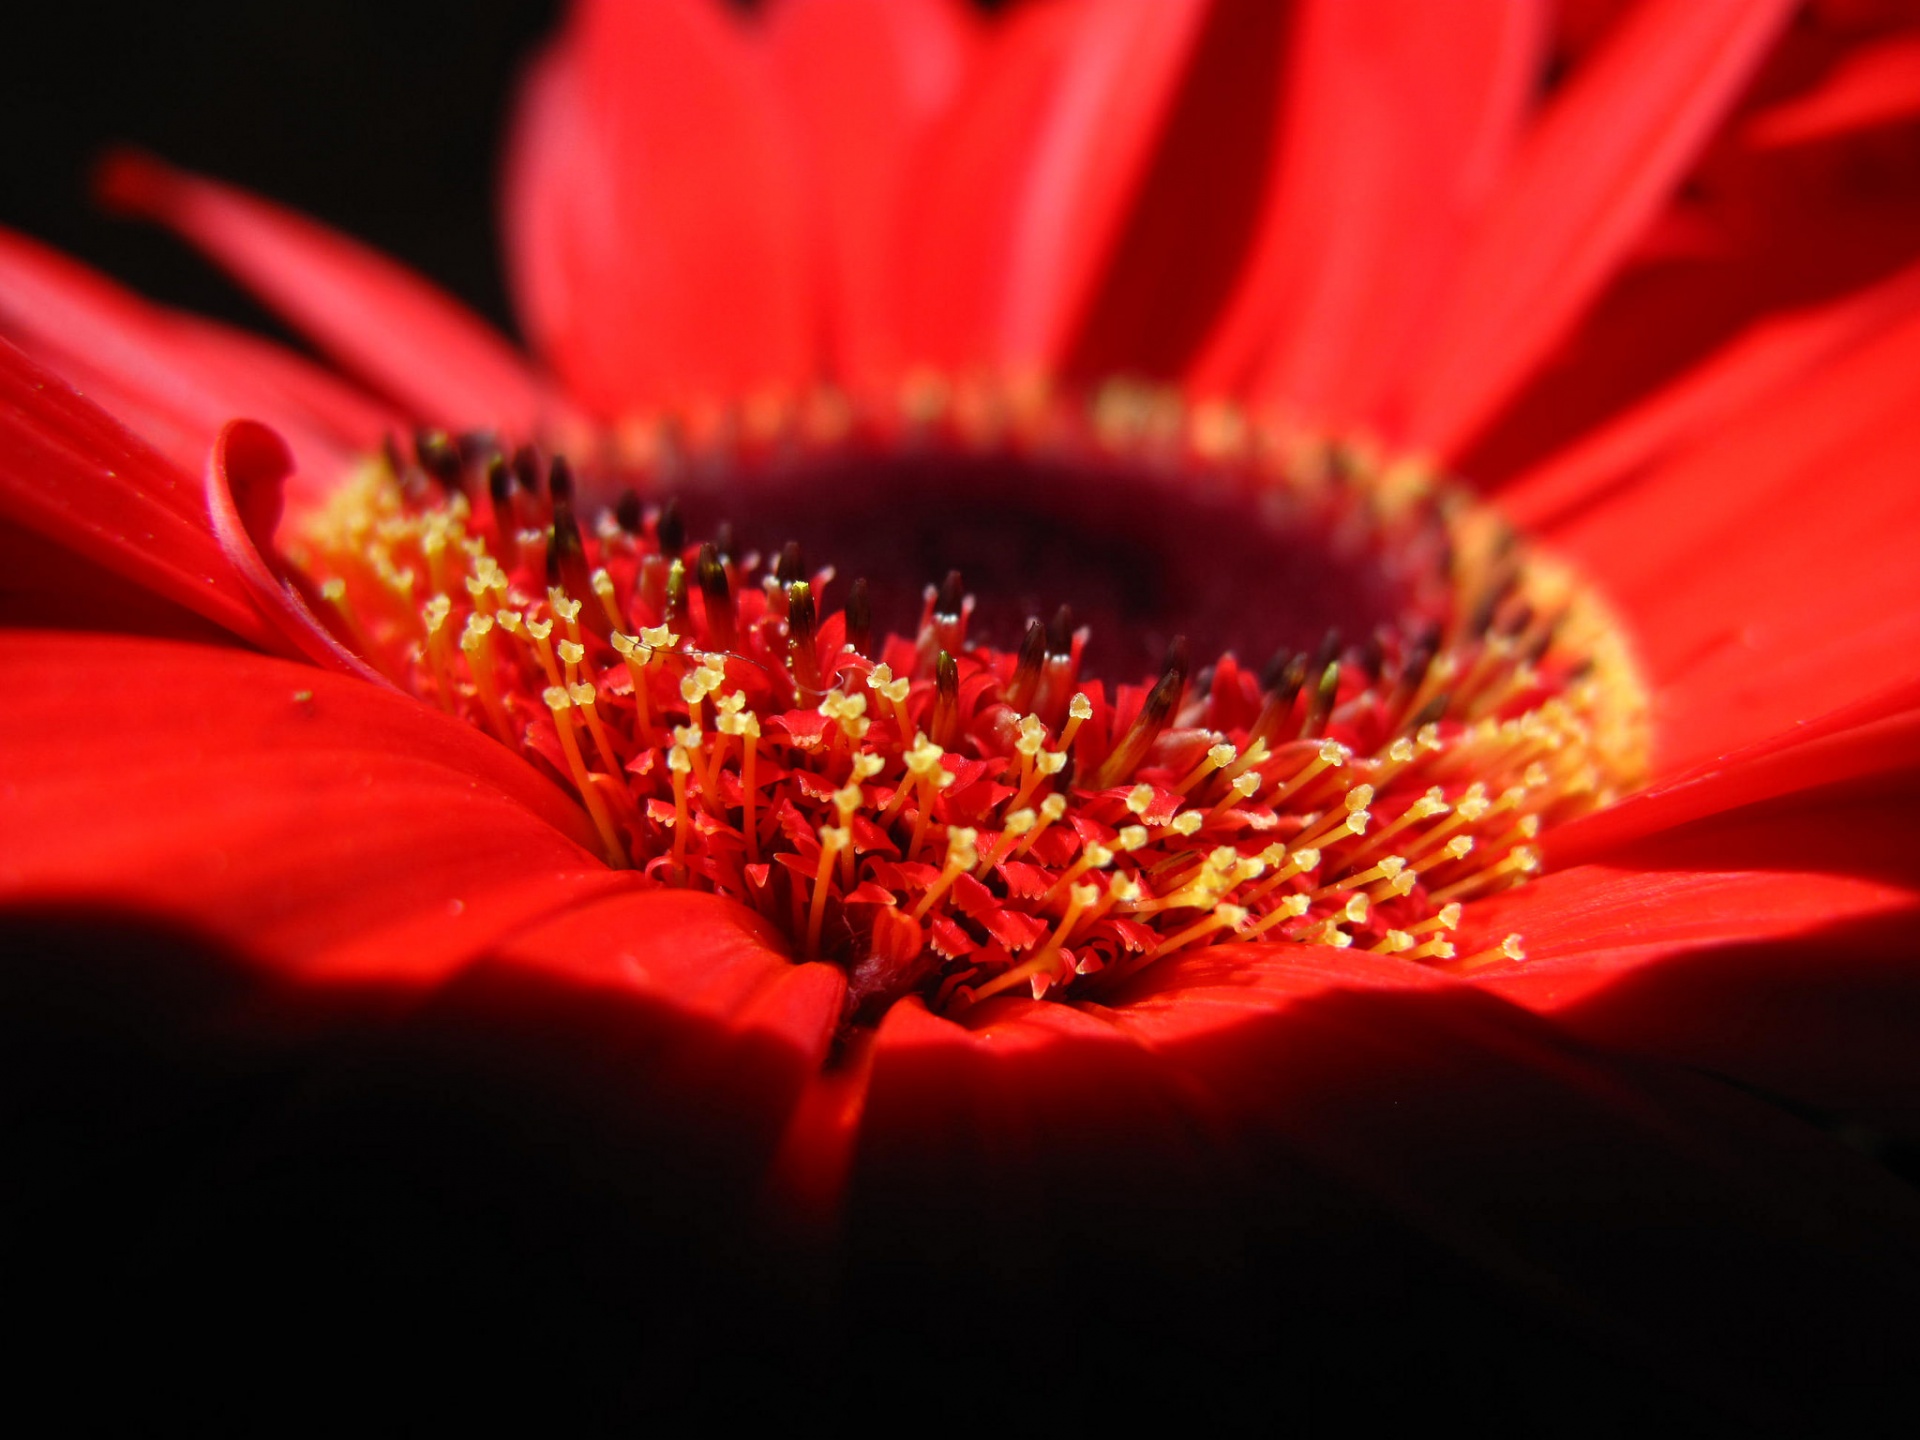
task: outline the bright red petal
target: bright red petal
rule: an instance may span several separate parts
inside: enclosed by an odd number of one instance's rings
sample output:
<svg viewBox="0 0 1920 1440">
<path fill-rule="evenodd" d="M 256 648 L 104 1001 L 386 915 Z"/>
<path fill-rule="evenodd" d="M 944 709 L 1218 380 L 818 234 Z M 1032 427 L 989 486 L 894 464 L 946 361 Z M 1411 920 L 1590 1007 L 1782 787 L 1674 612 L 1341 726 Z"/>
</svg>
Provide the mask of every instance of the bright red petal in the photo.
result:
<svg viewBox="0 0 1920 1440">
<path fill-rule="evenodd" d="M 1500 0 L 1441 8 L 1404 0 L 1328 1 L 1299 6 L 1278 177 L 1247 271 L 1194 369 L 1193 381 L 1200 389 L 1247 388 L 1260 399 L 1290 403 L 1341 422 L 1361 418 L 1445 281 L 1466 230 L 1491 195 L 1526 118 L 1543 38 L 1541 7 L 1530 0 Z"/>
<path fill-rule="evenodd" d="M 10 521 L 0 520 L 0 628 L 91 631 L 187 640 L 214 646 L 235 643 L 233 635 L 208 619 L 83 556 L 41 533 Z"/>
<path fill-rule="evenodd" d="M 1143 180 L 1208 14 L 1200 0 L 1113 6 L 1070 0 L 1060 5 L 1027 7 L 998 29 L 976 75 L 929 146 L 902 241 L 905 272 L 899 299 L 915 357 L 952 369 L 997 365 L 1019 371 L 1051 371 L 1064 359 Z"/>
<path fill-rule="evenodd" d="M 341 642 L 312 613 L 299 591 L 269 564 L 274 532 L 282 513 L 283 489 L 296 464 L 282 439 L 267 427 L 246 419 L 230 422 L 219 433 L 207 465 L 206 500 L 215 535 L 235 570 L 247 584 L 259 612 L 276 627 L 284 650 L 373 685 L 398 688 Z"/>
<path fill-rule="evenodd" d="M 1814 309 L 1759 317 L 1687 373 L 1500 489 L 1500 507 L 1518 524 L 1537 531 L 1565 518 L 1684 446 L 1736 425 L 1761 405 L 1791 392 L 1825 366 L 1842 363 L 1850 353 L 1920 311 L 1920 268 L 1917 264 L 1859 293 Z"/>
<path fill-rule="evenodd" d="M 1096 383 L 1118 373 L 1177 380 L 1187 368 L 1240 282 L 1257 240 L 1262 207 L 1270 204 L 1277 171 L 1290 158 L 1280 154 L 1286 124 L 1286 65 L 1298 24 L 1293 8 L 1260 0 L 1212 0 L 1187 57 L 1171 50 L 1165 59 L 1182 62 L 1160 82 L 1174 87 L 1157 130 L 1142 137 L 1148 148 L 1135 162 L 1140 171 L 1124 195 L 1118 231 L 1078 263 L 1096 265 L 1095 286 L 1078 316 L 1066 364 L 1068 374 Z M 1147 78 L 1144 65 L 1121 80 L 1123 96 Z"/>
<path fill-rule="evenodd" d="M 230 651 L 102 637 L 10 633 L 0 637 L 0 730 L 11 773 L 0 799 L 0 893 L 12 905 L 86 902 L 179 923 L 259 961 L 314 980 L 429 986 L 503 934 L 564 905 L 633 883 L 593 859 L 591 830 L 576 806 L 517 757 L 471 728 L 387 690 L 300 665 Z"/>
<path fill-rule="evenodd" d="M 1910 478 L 1920 446 L 1919 322 L 1908 319 L 1747 422 L 1677 458 L 1548 534 L 1557 548 L 1583 564 L 1625 613 L 1657 692 L 1661 770 L 1669 775 L 1872 693 L 1913 673 L 1911 657 L 1920 652 L 1920 567 L 1913 566 L 1908 538 L 1920 522 L 1920 495 Z"/>
<path fill-rule="evenodd" d="M 505 342 L 455 301 L 397 263 L 305 217 L 224 184 L 173 169 L 146 157 L 121 154 L 104 166 L 97 183 L 110 205 L 163 223 L 212 257 L 349 367 L 426 419 L 461 428 L 494 425 L 525 434 L 554 416 L 555 404 Z"/>
<path fill-rule="evenodd" d="M 1599 290 L 1731 107 L 1792 8 L 1786 0 L 1645 0 L 1621 25 L 1541 120 L 1458 265 L 1431 344 L 1420 353 L 1404 416 L 1406 432 L 1418 443 L 1455 454 L 1523 381 Z"/>
<path fill-rule="evenodd" d="M 271 645 L 272 632 L 259 618 L 247 589 L 212 536 L 199 481 L 180 472 L 112 418 L 5 341 L 0 341 L 0 516 L 48 537 L 111 571 L 258 644 Z"/>
<path fill-rule="evenodd" d="M 972 65 L 980 40 L 971 14 L 956 0 L 783 0 L 768 16 L 764 41 L 806 149 L 816 202 L 821 292 L 828 302 L 830 352 L 839 373 L 861 380 L 892 380 L 907 360 L 892 291 L 896 258 L 893 246 L 919 145 L 928 127 L 949 105 Z"/>
<path fill-rule="evenodd" d="M 531 79 L 506 175 L 510 261 L 527 322 L 550 362 L 579 396 L 605 415 L 618 416 L 668 404 L 714 405 L 814 376 L 818 333 L 798 154 L 767 75 L 730 16 L 701 0 L 660 0 L 652 4 L 587 3 Z"/>
<path fill-rule="evenodd" d="M 1819 786 L 1899 774 L 1920 752 L 1920 707 L 1915 707 L 1920 680 L 1885 695 L 1886 700 L 1905 703 L 1890 713 L 1875 714 L 1872 702 L 1816 719 L 1674 781 L 1641 791 L 1613 806 L 1550 832 L 1541 843 L 1551 869 L 1605 860 L 1627 846 L 1668 829 L 1732 809 Z"/>
<path fill-rule="evenodd" d="M 310 467 L 372 451 L 384 433 L 402 429 L 402 417 L 300 357 L 254 337 L 199 319 L 165 312 L 72 261 L 21 237 L 0 232 L 0 328 L 21 347 L 50 361 L 109 411 L 188 473 L 198 473 L 219 427 L 239 414 L 263 420 L 287 436 Z"/>
</svg>

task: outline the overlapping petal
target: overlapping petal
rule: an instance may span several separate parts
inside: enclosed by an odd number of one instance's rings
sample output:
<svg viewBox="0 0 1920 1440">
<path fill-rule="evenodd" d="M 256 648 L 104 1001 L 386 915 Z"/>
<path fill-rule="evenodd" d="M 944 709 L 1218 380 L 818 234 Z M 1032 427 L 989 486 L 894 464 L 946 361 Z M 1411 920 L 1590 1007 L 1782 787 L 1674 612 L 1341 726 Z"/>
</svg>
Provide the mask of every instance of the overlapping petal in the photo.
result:
<svg viewBox="0 0 1920 1440">
<path fill-rule="evenodd" d="M 766 17 L 765 46 L 805 152 L 807 181 L 815 199 L 816 284 L 823 301 L 827 349 L 835 372 L 865 383 L 883 382 L 909 362 L 901 316 L 893 293 L 899 274 L 894 247 L 920 146 L 972 72 L 981 42 L 977 24 L 957 0 L 785 0 Z"/>
<path fill-rule="evenodd" d="M 812 284 L 812 253 L 793 135 L 786 129 L 764 65 L 730 15 L 698 0 L 633 5 L 611 2 L 584 4 L 533 76 L 507 176 L 509 259 L 534 340 L 574 395 L 610 418 L 653 406 L 706 406 L 814 376 L 821 337 Z"/>
<path fill-rule="evenodd" d="M 1786 3 L 1696 3 L 1690 0 L 1637 5 L 1538 123 L 1467 248 L 1439 308 L 1432 335 L 1408 373 L 1403 424 L 1415 442 L 1454 454 L 1548 351 L 1599 288 L 1737 98 L 1792 8 Z"/>
<path fill-rule="evenodd" d="M 345 364 L 418 413 L 441 424 L 527 429 L 553 418 L 559 400 L 546 394 L 518 356 L 477 318 L 421 278 L 343 235 L 255 196 L 135 154 L 113 156 L 98 177 L 102 195 L 115 207 L 162 222 L 205 251 L 286 314 Z"/>
<path fill-rule="evenodd" d="M 0 340 L 0 498 L 8 524 L 43 536 L 92 563 L 246 639 L 269 645 L 271 632 L 258 616 L 244 585 L 213 538 L 199 484 L 46 369 L 7 342 Z"/>
</svg>

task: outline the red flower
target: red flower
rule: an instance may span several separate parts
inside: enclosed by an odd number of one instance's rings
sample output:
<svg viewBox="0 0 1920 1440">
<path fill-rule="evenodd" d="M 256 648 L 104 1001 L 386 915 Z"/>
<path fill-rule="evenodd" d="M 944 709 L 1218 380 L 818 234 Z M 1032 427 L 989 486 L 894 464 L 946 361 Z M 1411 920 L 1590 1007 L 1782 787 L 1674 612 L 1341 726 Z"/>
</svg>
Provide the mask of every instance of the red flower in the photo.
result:
<svg viewBox="0 0 1920 1440">
<path fill-rule="evenodd" d="M 1513 1409 L 1571 1391 L 1586 1414 L 1873 1406 L 1905 1386 L 1920 1205 L 1822 1119 L 1903 1135 L 1919 1113 L 1913 949 L 1920 572 L 1912 564 L 1920 307 L 1914 24 L 1894 6 L 1654 0 L 1623 7 L 1393 0 L 1031 5 L 988 24 L 938 0 L 789 0 L 745 21 L 698 1 L 583 4 L 531 74 L 507 173 L 509 258 L 538 365 L 395 264 L 258 198 L 139 159 L 106 169 L 106 198 L 182 232 L 303 327 L 354 380 L 232 331 L 156 308 L 16 235 L 0 241 L 0 485 L 11 628 L 0 639 L 0 895 L 8 909 L 20 1232 L 44 1248 L 22 1294 L 116 1348 L 176 1329 L 175 1288 L 241 1318 L 200 1333 L 283 1363 L 251 1318 L 324 1344 L 316 1310 L 360 1296 L 383 1344 L 427 1328 L 515 1364 L 545 1341 L 603 1391 L 778 1373 L 829 1394 L 902 1372 L 957 1391 L 1048 1381 L 1077 1405 L 1095 1375 L 1164 1394 L 1222 1385 L 1344 1410 L 1395 1376 L 1410 1394 Z M 1502 868 L 1418 874 L 1420 887 L 1284 876 L 1328 944 L 1235 943 L 1218 932 L 1269 915 L 1170 839 L 1172 811 L 1255 751 L 1260 685 L 1232 723 L 1223 661 L 1200 728 L 1234 736 L 1232 759 L 1177 751 L 1156 721 L 1123 764 L 1128 719 L 1156 702 L 1094 685 L 1070 817 L 1085 824 L 1026 902 L 959 830 L 1021 838 L 1004 795 L 975 827 L 900 770 L 917 726 L 955 756 L 1019 763 L 941 707 L 1018 691 L 1021 672 L 928 613 L 925 674 L 890 721 L 866 652 L 803 646 L 794 580 L 717 606 L 747 571 L 716 547 L 700 606 L 647 590 L 677 552 L 663 516 L 581 537 L 564 479 L 528 487 L 442 436 L 368 471 L 396 506 L 330 543 L 321 519 L 396 430 L 478 431 L 574 456 L 583 486 L 719 467 L 745 524 L 782 510 L 883 565 L 937 485 L 927 445 L 1037 529 L 1023 486 L 1091 464 L 1078 444 L 1121 436 L 1118 489 L 1150 553 L 1172 556 L 1218 469 L 1204 427 L 1245 410 L 1276 434 L 1365 434 L 1351 483 L 1397 565 L 1392 455 L 1439 456 L 1612 602 L 1653 698 L 1651 783 L 1584 817 L 1578 775 L 1603 790 L 1635 765 L 1587 733 L 1635 712 L 1633 676 L 1604 662 L 1579 766 L 1544 782 L 1541 878 L 1491 894 L 1533 851 L 1505 835 Z M 449 534 L 495 546 L 501 593 L 605 562 L 609 626 L 684 620 L 763 678 L 657 676 L 583 635 L 500 689 L 434 647 L 451 611 L 385 610 L 378 557 L 450 552 Z M 1412 629 L 1367 655 L 1333 646 L 1271 735 L 1379 762 L 1348 814 L 1391 794 L 1395 727 L 1423 713 Z M 756 829 L 744 756 L 668 733 L 707 697 L 753 687 L 766 724 L 867 685 L 889 749 L 875 794 L 805 758 L 838 740 L 789 727 Z M 1519 560 L 1504 578 L 1436 499 L 1450 566 L 1492 587 L 1465 664 L 1506 642 L 1514 696 L 1586 693 Z M 1137 917 L 1103 941 L 1061 904 L 1116 841 L 1137 779 L 1141 841 L 1205 898 L 1152 913 L 1106 885 L 1086 900 Z M 1292 840 L 1262 866 L 1338 844 L 1339 803 L 1256 767 L 1264 818 Z M 1332 500 L 1296 522 L 1330 546 L 1305 588 L 1355 585 Z M 1474 957 L 1424 944 L 1457 888 Z M 773 486 L 783 438 L 840 485 Z M 1075 394 L 1100 394 L 1118 428 L 1060 429 Z M 1219 569 L 1240 544 L 1232 505 L 1194 563 Z M 1502 738 L 1514 774 L 1566 736 Z M 1525 708 L 1448 714 L 1445 743 Z M 1066 755 L 1067 672 L 1041 751 Z M 873 890 L 832 883 L 843 847 Z M 911 870 L 931 824 L 948 862 Z M 1147 484 L 1169 452 L 1199 474 Z M 901 980 L 863 979 L 893 944 Z M 789 876 L 756 852 L 784 834 Z M 973 668 L 937 682 L 934 649 Z M 1092 533 L 1123 524 L 1076 499 Z"/>
</svg>

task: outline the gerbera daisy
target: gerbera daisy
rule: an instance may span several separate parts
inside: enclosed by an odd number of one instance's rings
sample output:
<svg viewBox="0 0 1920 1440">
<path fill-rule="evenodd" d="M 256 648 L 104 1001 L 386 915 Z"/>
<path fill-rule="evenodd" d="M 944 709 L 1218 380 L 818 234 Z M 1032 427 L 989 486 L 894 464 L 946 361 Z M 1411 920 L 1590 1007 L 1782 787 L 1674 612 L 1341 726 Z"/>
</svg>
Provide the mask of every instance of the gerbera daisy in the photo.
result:
<svg viewBox="0 0 1920 1440">
<path fill-rule="evenodd" d="M 102 168 L 104 201 L 179 231 L 308 333 L 341 370 L 148 303 L 20 236 L 0 237 L 0 477 L 16 626 L 0 637 L 0 880 L 22 976 L 25 1214 L 66 1218 L 56 1260 L 103 1286 L 128 1264 L 277 1319 L 364 1288 L 385 1336 L 428 1325 L 630 1365 L 642 1382 L 859 1365 L 964 1383 L 1157 1368 L 1337 1401 L 1385 1367 L 1415 1388 L 1514 1406 L 1568 1387 L 1598 1416 L 1884 1400 L 1904 1382 L 1920 1205 L 1819 1118 L 1898 1127 L 1914 1113 L 1909 953 L 1920 582 L 1910 561 L 1920 300 L 1912 25 L 1891 6 L 1647 0 L 1632 5 L 1035 3 L 988 22 L 944 0 L 787 0 L 746 16 L 698 0 L 581 4 L 527 75 L 505 176 L 507 259 L 535 361 L 398 265 L 272 203 L 136 155 Z M 165 1313 L 115 1291 L 115 1329 Z M 1525 1373 L 1482 1384 L 1489 1349 Z M 74 1208 L 94 1174 L 116 1199 Z"/>
</svg>

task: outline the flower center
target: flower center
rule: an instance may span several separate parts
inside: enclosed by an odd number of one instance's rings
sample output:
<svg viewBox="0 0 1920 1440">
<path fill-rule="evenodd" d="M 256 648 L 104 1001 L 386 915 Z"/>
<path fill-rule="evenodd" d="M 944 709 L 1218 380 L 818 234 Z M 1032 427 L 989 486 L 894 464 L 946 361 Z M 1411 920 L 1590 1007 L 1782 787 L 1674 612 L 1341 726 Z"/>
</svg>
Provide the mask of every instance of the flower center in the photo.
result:
<svg viewBox="0 0 1920 1440">
<path fill-rule="evenodd" d="M 865 1016 L 910 992 L 951 1011 L 1006 993 L 1097 998 L 1145 967 L 1194 947 L 1238 939 L 1353 946 L 1465 968 L 1519 954 L 1516 937 L 1457 945 L 1463 901 L 1518 883 L 1537 867 L 1536 835 L 1636 784 L 1644 764 L 1644 695 L 1605 608 L 1562 567 L 1535 554 L 1489 510 L 1416 467 L 1124 385 L 1074 400 L 1029 392 L 953 393 L 919 384 L 894 403 L 858 411 L 833 395 L 704 426 L 631 427 L 582 462 L 434 434 L 366 466 L 302 532 L 290 556 L 331 603 L 344 639 L 393 680 L 519 749 L 581 798 L 609 863 L 737 899 L 783 926 L 798 956 L 842 964 Z"/>
</svg>

